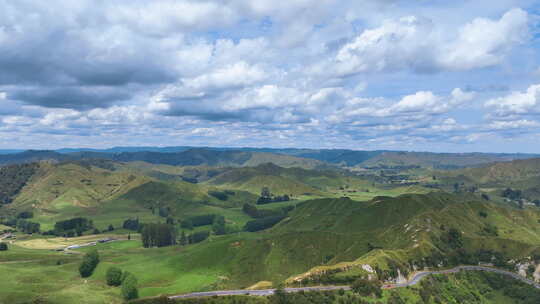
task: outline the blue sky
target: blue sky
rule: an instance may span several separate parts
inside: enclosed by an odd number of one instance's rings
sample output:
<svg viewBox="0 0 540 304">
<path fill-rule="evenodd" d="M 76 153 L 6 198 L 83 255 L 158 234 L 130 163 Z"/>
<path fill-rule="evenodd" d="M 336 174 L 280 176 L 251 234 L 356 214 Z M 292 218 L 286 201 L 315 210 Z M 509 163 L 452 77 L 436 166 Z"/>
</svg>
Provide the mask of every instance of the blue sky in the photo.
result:
<svg viewBox="0 0 540 304">
<path fill-rule="evenodd" d="M 191 145 L 200 146 L 307 147 L 313 148 L 388 149 L 445 152 L 540 152 L 540 23 L 538 1 L 486 0 L 462 1 L 414 1 L 380 0 L 350 1 L 326 0 L 253 1 L 249 0 L 61 1 L 0 0 L 0 148 L 34 148 Z"/>
</svg>

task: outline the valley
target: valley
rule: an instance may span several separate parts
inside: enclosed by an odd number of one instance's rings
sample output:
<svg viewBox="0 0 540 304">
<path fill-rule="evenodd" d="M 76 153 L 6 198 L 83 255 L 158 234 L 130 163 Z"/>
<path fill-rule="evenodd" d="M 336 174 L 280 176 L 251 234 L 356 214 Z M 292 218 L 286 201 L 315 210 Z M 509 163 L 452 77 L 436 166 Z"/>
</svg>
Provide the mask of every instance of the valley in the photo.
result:
<svg viewBox="0 0 540 304">
<path fill-rule="evenodd" d="M 540 208 L 535 205 L 540 173 L 536 158 L 510 161 L 442 171 L 429 165 L 418 167 L 415 161 L 394 167 L 352 169 L 348 166 L 326 163 L 313 168 L 310 160 L 295 160 L 296 167 L 271 162 L 283 156 L 273 156 L 266 162 L 216 167 L 231 155 L 221 155 L 211 163 L 182 165 L 160 164 L 138 160 L 129 161 L 89 158 L 61 160 L 55 157 L 32 162 L 9 163 L 0 168 L 0 181 L 4 203 L 0 209 L 1 231 L 9 250 L 0 252 L 0 269 L 8 279 L 0 283 L 0 303 L 25 303 L 30 300 L 48 303 L 69 303 L 84 297 L 84 303 L 123 303 L 121 290 L 106 285 L 108 268 L 114 267 L 136 276 L 138 297 L 146 301 L 155 297 L 211 291 L 285 287 L 302 288 L 313 286 L 352 286 L 361 279 L 380 283 L 384 286 L 408 286 L 407 277 L 415 284 L 415 296 L 405 289 L 382 289 L 385 297 L 396 294 L 405 299 L 418 297 L 421 285 L 412 273 L 440 275 L 445 268 L 489 266 L 531 281 L 540 280 Z M 81 278 L 77 269 L 85 255 L 96 250 L 99 254 L 99 264 L 88 278 Z M 152 233 L 150 229 L 167 233 L 166 239 Z M 395 174 L 412 182 L 395 182 Z M 27 286 L 23 293 L 17 286 Z"/>
</svg>

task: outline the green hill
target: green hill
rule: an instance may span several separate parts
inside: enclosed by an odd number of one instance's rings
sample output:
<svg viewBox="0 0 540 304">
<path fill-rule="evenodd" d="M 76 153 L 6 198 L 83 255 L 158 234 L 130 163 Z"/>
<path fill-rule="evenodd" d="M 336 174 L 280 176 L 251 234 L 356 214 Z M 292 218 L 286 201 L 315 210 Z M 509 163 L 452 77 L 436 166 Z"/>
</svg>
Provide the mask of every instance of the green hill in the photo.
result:
<svg viewBox="0 0 540 304">
<path fill-rule="evenodd" d="M 283 168 L 271 163 L 267 163 L 255 167 L 237 168 L 228 169 L 207 181 L 208 184 L 235 189 L 241 189 L 259 194 L 262 187 L 269 187 L 271 192 L 280 195 L 285 194 L 300 195 L 308 193 L 312 195 L 329 195 L 329 191 L 336 192 L 339 188 L 362 189 L 370 188 L 371 183 L 365 180 L 334 170 L 308 170 L 300 168 Z"/>
<path fill-rule="evenodd" d="M 531 202 L 535 200 L 540 200 L 540 158 L 532 158 L 534 159 L 517 160 L 486 165 L 478 168 L 470 168 L 453 171 L 436 172 L 435 174 L 439 177 L 438 183 L 446 187 L 449 191 L 455 183 L 463 184 L 462 189 L 473 186 L 484 192 L 488 193 L 493 196 L 500 197 L 505 189 L 509 188 L 521 191 L 521 195 L 517 198 L 523 198 Z M 516 197 L 511 199 L 516 201 Z"/>
</svg>

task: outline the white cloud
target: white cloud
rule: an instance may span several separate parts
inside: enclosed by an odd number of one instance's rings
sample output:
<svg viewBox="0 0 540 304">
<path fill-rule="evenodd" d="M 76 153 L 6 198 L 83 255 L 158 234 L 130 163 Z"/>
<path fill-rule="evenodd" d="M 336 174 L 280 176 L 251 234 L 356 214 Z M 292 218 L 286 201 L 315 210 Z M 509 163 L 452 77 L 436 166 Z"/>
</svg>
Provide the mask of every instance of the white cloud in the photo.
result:
<svg viewBox="0 0 540 304">
<path fill-rule="evenodd" d="M 222 68 L 217 69 L 207 74 L 205 74 L 189 79 L 184 79 L 183 82 L 185 86 L 198 90 L 213 89 L 220 89 L 240 87 L 254 84 L 260 82 L 266 78 L 267 74 L 260 67 L 248 65 L 246 62 L 237 62 L 239 63 L 230 64 Z"/>
<path fill-rule="evenodd" d="M 516 115 L 540 114 L 540 84 L 537 85 L 533 85 L 528 88 L 526 92 L 513 92 L 507 96 L 491 99 L 485 103 L 486 107 L 494 109 L 494 115 L 501 117 Z"/>
<path fill-rule="evenodd" d="M 448 29 L 428 19 L 415 16 L 402 17 L 396 20 L 385 20 L 380 27 L 365 30 L 359 35 L 340 49 L 331 65 L 336 65 L 336 74 L 341 75 L 347 75 L 365 72 L 376 72 L 409 69 L 416 71 L 467 70 L 488 67 L 501 63 L 510 50 L 516 45 L 525 42 L 528 36 L 528 13 L 520 9 L 512 9 L 502 16 L 500 20 L 492 20 L 484 18 L 477 18 L 461 27 L 456 34 L 453 28 Z"/>
<path fill-rule="evenodd" d="M 458 37 L 455 41 L 444 46 L 441 50 L 441 55 L 439 59 L 441 65 L 450 69 L 463 70 L 493 66 L 500 63 L 511 48 L 516 45 L 524 42 L 528 37 L 528 13 L 521 9 L 512 9 L 502 16 L 501 20 L 495 21 L 484 18 L 477 18 L 460 29 Z"/>
<path fill-rule="evenodd" d="M 489 124 L 488 128 L 492 130 L 506 130 L 511 129 L 532 128 L 536 128 L 540 127 L 540 122 L 528 120 L 518 120 L 514 121 L 495 121 Z"/>
</svg>

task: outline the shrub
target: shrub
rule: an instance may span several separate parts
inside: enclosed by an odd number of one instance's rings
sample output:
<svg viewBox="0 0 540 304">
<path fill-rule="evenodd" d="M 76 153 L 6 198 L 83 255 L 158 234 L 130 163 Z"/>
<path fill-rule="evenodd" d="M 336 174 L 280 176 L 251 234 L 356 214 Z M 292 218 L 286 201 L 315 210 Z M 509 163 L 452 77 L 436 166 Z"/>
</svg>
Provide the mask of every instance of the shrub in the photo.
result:
<svg viewBox="0 0 540 304">
<path fill-rule="evenodd" d="M 99 256 L 98 252 L 95 250 L 90 252 L 86 253 L 80 266 L 79 267 L 79 272 L 81 276 L 83 278 L 91 276 L 93 272 L 97 266 L 99 262 Z"/>
<path fill-rule="evenodd" d="M 7 244 L 2 242 L 1 244 L 0 242 L 0 251 L 6 251 L 8 250 L 8 246 Z"/>
<path fill-rule="evenodd" d="M 124 299 L 128 301 L 130 300 L 137 299 L 138 297 L 137 281 L 134 275 L 130 274 L 128 274 L 124 279 L 121 286 L 121 292 Z"/>
<path fill-rule="evenodd" d="M 205 240 L 209 237 L 210 233 L 209 231 L 202 231 L 194 233 L 190 235 L 189 234 L 188 240 L 190 244 L 193 244 L 201 242 Z"/>
<path fill-rule="evenodd" d="M 120 286 L 122 283 L 122 272 L 119 268 L 115 267 L 109 267 L 106 273 L 106 277 L 107 285 L 112 286 Z"/>
<path fill-rule="evenodd" d="M 372 281 L 365 279 L 358 279 L 352 284 L 351 289 L 356 293 L 363 296 L 372 296 L 381 297 L 382 295 L 382 288 L 381 290 L 382 285 L 380 281 Z"/>
<path fill-rule="evenodd" d="M 247 222 L 244 228 L 246 231 L 250 232 L 254 232 L 267 229 L 273 226 L 285 218 L 285 216 L 272 216 L 274 217 L 269 217 L 251 221 Z"/>
</svg>

